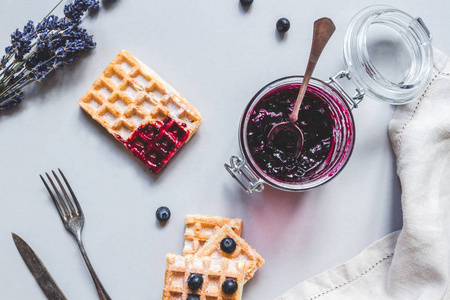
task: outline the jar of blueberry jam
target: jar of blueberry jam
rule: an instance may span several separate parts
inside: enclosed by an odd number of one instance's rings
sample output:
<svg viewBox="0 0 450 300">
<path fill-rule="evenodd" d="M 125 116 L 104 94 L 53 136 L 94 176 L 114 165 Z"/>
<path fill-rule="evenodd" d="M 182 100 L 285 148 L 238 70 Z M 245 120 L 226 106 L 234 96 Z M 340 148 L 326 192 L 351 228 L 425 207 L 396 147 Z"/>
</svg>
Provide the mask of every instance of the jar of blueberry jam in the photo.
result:
<svg viewBox="0 0 450 300">
<path fill-rule="evenodd" d="M 297 137 L 288 131 L 280 131 L 270 144 L 267 136 L 274 125 L 288 121 L 303 80 L 303 76 L 290 76 L 273 81 L 258 91 L 244 110 L 239 127 L 239 143 L 243 157 L 233 156 L 225 167 L 247 193 L 263 191 L 264 183 L 285 191 L 303 191 L 320 186 L 335 177 L 344 167 L 351 156 L 355 139 L 355 126 L 352 112 L 365 96 L 392 104 L 404 104 L 417 98 L 423 93 L 431 78 L 432 70 L 432 55 L 431 36 L 423 21 L 394 8 L 385 6 L 372 6 L 361 11 L 352 20 L 348 28 L 344 48 L 344 56 L 345 70 L 325 81 L 314 78 L 309 82 L 306 94 L 300 109 L 297 125 L 303 133 L 304 139 L 302 150 L 298 156 L 291 155 Z M 350 97 L 338 80 L 347 78 L 356 88 L 356 94 Z"/>
</svg>

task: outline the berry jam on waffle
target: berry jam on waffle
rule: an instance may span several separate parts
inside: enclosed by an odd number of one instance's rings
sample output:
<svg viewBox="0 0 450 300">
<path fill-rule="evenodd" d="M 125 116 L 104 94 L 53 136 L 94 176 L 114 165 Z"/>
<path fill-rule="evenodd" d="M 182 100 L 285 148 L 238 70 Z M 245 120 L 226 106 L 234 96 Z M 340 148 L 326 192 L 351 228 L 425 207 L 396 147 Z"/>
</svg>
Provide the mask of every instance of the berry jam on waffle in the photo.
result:
<svg viewBox="0 0 450 300">
<path fill-rule="evenodd" d="M 189 135 L 189 131 L 186 130 L 172 119 L 168 117 L 162 122 L 158 121 L 141 126 L 133 132 L 129 138 L 125 140 L 118 136 L 116 136 L 135 156 L 146 164 L 149 169 L 155 173 L 159 173 L 178 150 L 183 146 Z"/>
<path fill-rule="evenodd" d="M 195 107 L 156 73 L 136 58 L 123 49 L 106 68 L 82 98 L 78 102 L 80 106 L 109 132 L 125 145 L 136 157 L 142 161 L 155 173 L 159 173 L 171 158 L 192 136 L 197 130 L 202 120 L 201 116 Z"/>
</svg>

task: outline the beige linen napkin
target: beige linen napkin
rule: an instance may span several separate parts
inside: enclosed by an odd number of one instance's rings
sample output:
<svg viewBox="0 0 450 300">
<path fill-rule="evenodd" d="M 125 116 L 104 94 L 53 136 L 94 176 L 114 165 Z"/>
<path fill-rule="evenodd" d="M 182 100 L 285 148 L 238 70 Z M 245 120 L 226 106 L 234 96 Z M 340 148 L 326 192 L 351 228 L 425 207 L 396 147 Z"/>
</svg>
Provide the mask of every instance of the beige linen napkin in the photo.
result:
<svg viewBox="0 0 450 300">
<path fill-rule="evenodd" d="M 450 299 L 450 120 L 450 59 L 439 50 L 434 50 L 434 69 L 432 79 L 426 90 L 420 98 L 406 105 L 398 106 L 389 127 L 389 132 L 397 163 L 397 170 L 402 188 L 403 228 L 374 243 L 356 257 L 344 264 L 297 285 L 275 300 L 314 299 L 322 300 L 337 299 L 401 299 L 422 299 L 426 300 L 443 299 Z"/>
</svg>

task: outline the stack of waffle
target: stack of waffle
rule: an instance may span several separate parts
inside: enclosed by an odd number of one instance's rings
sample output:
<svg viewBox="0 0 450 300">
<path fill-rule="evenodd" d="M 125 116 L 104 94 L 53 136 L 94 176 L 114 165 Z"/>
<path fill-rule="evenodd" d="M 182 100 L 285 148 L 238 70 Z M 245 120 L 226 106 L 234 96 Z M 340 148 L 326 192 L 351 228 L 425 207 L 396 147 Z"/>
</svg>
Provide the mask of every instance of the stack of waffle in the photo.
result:
<svg viewBox="0 0 450 300">
<path fill-rule="evenodd" d="M 192 136 L 197 130 L 202 120 L 201 116 L 194 106 L 150 68 L 123 49 L 106 68 L 101 75 L 83 97 L 78 102 L 81 107 L 114 136 L 126 146 L 137 158 L 144 162 L 152 172 L 159 173 L 173 156 Z"/>
<path fill-rule="evenodd" d="M 183 255 L 167 254 L 167 266 L 164 285 L 163 300 L 184 300 L 188 299 L 211 300 L 238 300 L 242 298 L 243 285 L 252 278 L 256 270 L 264 264 L 264 259 L 240 237 L 242 220 L 199 215 L 188 215 L 186 219 L 185 240 Z M 202 285 L 194 290 L 190 288 L 189 279 L 194 274 L 202 277 Z M 233 239 L 235 247 L 231 253 L 222 250 L 221 244 L 224 239 Z M 230 291 L 223 287 L 225 281 L 234 281 L 235 291 Z"/>
</svg>

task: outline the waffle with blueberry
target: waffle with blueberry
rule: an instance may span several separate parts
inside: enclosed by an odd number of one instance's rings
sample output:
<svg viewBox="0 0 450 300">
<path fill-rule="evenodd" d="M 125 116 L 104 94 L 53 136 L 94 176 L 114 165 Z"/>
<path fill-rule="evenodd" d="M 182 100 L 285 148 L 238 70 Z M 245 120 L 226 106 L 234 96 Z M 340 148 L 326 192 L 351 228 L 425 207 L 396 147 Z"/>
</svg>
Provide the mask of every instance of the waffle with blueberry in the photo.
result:
<svg viewBox="0 0 450 300">
<path fill-rule="evenodd" d="M 243 285 L 252 278 L 256 270 L 264 264 L 264 259 L 240 237 L 243 220 L 201 215 L 187 215 L 186 220 L 185 244 L 182 256 L 168 253 L 163 294 L 163 300 L 238 300 L 242 297 Z"/>
<path fill-rule="evenodd" d="M 199 258 L 191 255 L 183 256 L 172 254 L 167 254 L 167 268 L 165 273 L 165 277 L 163 295 L 162 300 L 241 300 L 246 264 L 245 260 L 214 259 L 209 257 L 203 257 Z"/>
<path fill-rule="evenodd" d="M 81 107 L 124 145 L 154 173 L 160 172 L 177 151 L 188 141 L 197 130 L 202 120 L 201 116 L 195 107 L 191 104 L 179 93 L 150 68 L 126 51 L 122 50 L 105 69 L 100 77 L 96 79 L 92 86 L 78 102 Z"/>
<path fill-rule="evenodd" d="M 264 260 L 259 253 L 248 244 L 245 240 L 235 233 L 229 225 L 224 225 L 219 231 L 215 233 L 199 251 L 195 255 L 195 257 L 204 257 L 225 258 L 233 260 L 240 260 L 244 259 L 246 262 L 245 276 L 244 278 L 246 282 L 253 277 L 256 270 L 264 264 Z"/>
<path fill-rule="evenodd" d="M 242 225 L 242 219 L 233 219 L 225 218 L 214 216 L 208 216 L 202 215 L 196 214 L 198 215 L 187 215 L 185 222 L 186 226 L 185 233 L 185 241 L 183 251 L 183 255 L 194 254 L 202 248 L 205 243 L 209 240 L 209 238 L 222 228 L 225 225 L 229 225 L 237 235 L 241 235 Z"/>
</svg>

